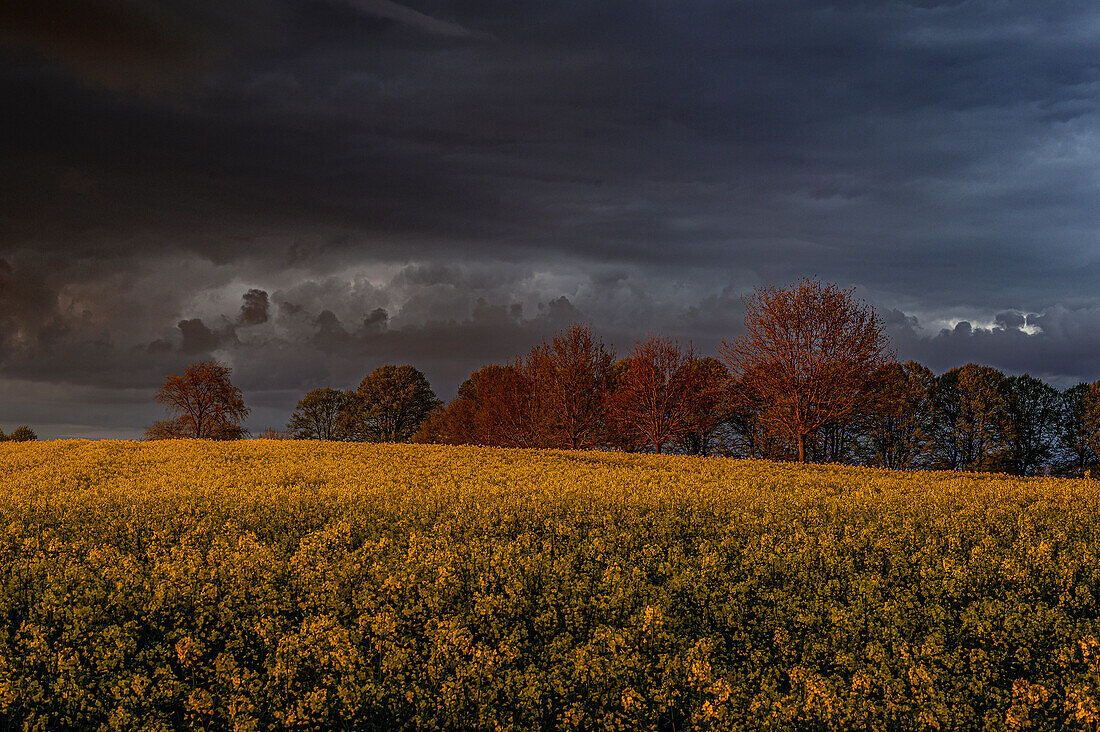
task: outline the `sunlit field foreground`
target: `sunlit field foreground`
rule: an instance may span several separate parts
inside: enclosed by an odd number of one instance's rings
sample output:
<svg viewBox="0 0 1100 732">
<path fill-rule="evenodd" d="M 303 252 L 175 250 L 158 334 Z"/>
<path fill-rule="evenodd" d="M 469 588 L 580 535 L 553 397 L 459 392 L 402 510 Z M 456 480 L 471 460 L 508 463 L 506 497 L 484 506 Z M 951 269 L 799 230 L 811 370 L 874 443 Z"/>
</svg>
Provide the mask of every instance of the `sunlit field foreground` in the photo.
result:
<svg viewBox="0 0 1100 732">
<path fill-rule="evenodd" d="M 0 445 L 0 728 L 473 729 L 1095 729 L 1100 705 L 1100 482 L 939 473 L 906 473 L 700 458 L 468 448 L 255 441 L 179 443 L 22 443 Z"/>
</svg>

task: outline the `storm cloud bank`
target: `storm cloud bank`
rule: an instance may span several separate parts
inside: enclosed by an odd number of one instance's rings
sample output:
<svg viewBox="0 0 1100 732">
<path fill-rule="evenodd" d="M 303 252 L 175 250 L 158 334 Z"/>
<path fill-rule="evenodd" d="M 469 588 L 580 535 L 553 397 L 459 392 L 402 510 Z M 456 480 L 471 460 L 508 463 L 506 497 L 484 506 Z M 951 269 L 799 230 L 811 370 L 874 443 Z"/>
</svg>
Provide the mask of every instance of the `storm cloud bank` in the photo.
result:
<svg viewBox="0 0 1100 732">
<path fill-rule="evenodd" d="M 0 428 L 30 422 L 42 436 L 133 436 L 157 414 L 150 397 L 166 374 L 208 355 L 227 361 L 255 412 L 250 427 L 279 426 L 304 391 L 319 385 L 350 386 L 380 363 L 414 363 L 446 398 L 474 367 L 515 356 L 571 320 L 587 322 L 622 352 L 647 331 L 675 335 L 705 353 L 741 332 L 740 295 L 760 284 L 786 284 L 806 274 L 852 286 L 887 317 L 897 353 L 941 371 L 968 360 L 1041 376 L 1060 386 L 1100 378 L 1100 303 L 1097 282 L 1100 10 L 1093 3 L 891 2 L 874 3 L 424 2 L 248 0 L 244 3 L 16 0 L 0 9 L 0 97 L 4 104 L 0 190 Z"/>
</svg>

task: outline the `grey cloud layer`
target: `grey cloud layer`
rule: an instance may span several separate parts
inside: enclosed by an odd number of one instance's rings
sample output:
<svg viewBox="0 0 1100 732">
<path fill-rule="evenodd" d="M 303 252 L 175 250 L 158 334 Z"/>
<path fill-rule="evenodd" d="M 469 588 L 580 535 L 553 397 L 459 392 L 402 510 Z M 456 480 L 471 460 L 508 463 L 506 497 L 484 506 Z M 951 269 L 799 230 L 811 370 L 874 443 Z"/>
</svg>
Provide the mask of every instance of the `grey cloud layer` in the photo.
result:
<svg viewBox="0 0 1100 732">
<path fill-rule="evenodd" d="M 54 384 L 83 400 L 104 398 L 101 389 L 154 388 L 163 374 L 203 354 L 221 354 L 278 411 L 303 386 L 358 379 L 376 361 L 419 360 L 446 392 L 474 366 L 520 353 L 568 314 L 589 321 L 623 349 L 648 330 L 664 330 L 707 349 L 740 331 L 739 294 L 761 283 L 785 283 L 807 273 L 857 286 L 877 306 L 907 314 L 891 326 L 900 356 L 917 358 L 940 370 L 970 360 L 1065 381 L 1100 378 L 1097 304 L 1100 134 L 1099 9 L 1087 2 L 851 2 L 699 3 L 617 2 L 422 2 L 249 0 L 246 4 L 82 0 L 76 4 L 15 2 L 0 8 L 0 96 L 6 111 L 0 143 L 0 380 Z"/>
</svg>

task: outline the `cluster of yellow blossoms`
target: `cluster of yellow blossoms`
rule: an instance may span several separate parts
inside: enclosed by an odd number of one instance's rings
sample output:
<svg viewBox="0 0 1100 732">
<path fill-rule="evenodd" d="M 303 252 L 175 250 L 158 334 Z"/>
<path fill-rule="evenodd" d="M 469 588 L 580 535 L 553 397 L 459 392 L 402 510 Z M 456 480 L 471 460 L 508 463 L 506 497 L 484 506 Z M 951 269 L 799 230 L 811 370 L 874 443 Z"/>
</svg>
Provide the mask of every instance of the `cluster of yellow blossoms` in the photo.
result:
<svg viewBox="0 0 1100 732">
<path fill-rule="evenodd" d="M 1100 482 L 950 473 L 914 473 L 706 458 L 456 447 L 258 441 L 220 443 L 196 441 L 7 443 L 0 445 L 0 728 L 419 729 L 1096 729 L 1100 714 Z"/>
</svg>

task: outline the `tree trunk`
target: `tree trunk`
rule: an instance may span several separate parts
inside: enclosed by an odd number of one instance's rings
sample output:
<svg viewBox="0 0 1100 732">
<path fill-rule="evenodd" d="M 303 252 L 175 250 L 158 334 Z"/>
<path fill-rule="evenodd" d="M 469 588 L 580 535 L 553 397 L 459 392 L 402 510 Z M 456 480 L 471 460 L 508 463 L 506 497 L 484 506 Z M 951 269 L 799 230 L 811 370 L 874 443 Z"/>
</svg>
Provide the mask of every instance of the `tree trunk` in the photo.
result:
<svg viewBox="0 0 1100 732">
<path fill-rule="evenodd" d="M 798 436 L 798 446 L 799 456 L 798 460 L 801 464 L 806 462 L 805 445 L 805 435 L 801 433 Z"/>
</svg>

